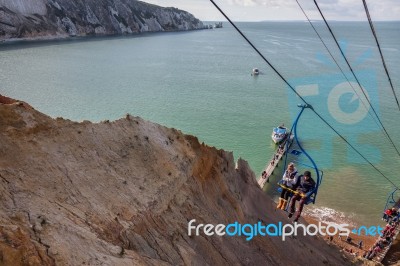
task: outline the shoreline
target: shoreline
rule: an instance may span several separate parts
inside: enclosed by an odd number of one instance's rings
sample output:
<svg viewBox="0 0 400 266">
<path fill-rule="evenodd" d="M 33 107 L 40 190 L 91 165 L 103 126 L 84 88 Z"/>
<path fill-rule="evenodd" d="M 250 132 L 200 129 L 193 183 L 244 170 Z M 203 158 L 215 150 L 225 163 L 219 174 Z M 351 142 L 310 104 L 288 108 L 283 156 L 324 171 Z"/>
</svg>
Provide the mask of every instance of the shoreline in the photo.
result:
<svg viewBox="0 0 400 266">
<path fill-rule="evenodd" d="M 136 37 L 146 35 L 158 34 L 169 33 L 179 33 L 190 32 L 200 30 L 206 30 L 206 28 L 201 28 L 199 29 L 179 30 L 157 31 L 134 32 L 130 33 L 115 33 L 96 35 L 97 34 L 81 35 L 77 35 L 75 36 L 66 34 L 54 35 L 47 35 L 31 37 L 15 38 L 10 38 L 0 39 L 0 46 L 4 46 L 8 45 L 26 43 L 42 43 L 60 41 L 71 41 L 80 40 L 78 41 L 89 39 L 100 39 L 104 38 L 105 39 L 113 37 Z"/>
</svg>

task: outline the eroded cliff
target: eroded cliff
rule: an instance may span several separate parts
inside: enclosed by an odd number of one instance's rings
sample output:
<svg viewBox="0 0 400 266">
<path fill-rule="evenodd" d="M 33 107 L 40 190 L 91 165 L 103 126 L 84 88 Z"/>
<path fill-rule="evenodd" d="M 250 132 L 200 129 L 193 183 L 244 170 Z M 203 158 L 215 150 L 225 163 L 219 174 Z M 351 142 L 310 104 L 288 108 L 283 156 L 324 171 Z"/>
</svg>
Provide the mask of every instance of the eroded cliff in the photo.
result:
<svg viewBox="0 0 400 266">
<path fill-rule="evenodd" d="M 88 0 L 84 1 L 76 0 L 32 0 L 28 1 L 20 0 L 0 0 L 0 40 L 4 40 L 12 38 L 26 38 L 80 36 L 93 35 L 102 35 L 145 32 L 189 30 L 203 28 L 203 24 L 190 13 L 174 8 L 164 8 L 139 1 L 133 0 Z"/>
<path fill-rule="evenodd" d="M 0 96 L 0 265 L 218 265 L 346 265 L 337 249 L 328 245 L 320 238 L 300 236 L 283 241 L 278 237 L 256 237 L 248 242 L 242 237 L 188 236 L 187 225 L 189 220 L 196 219 L 198 223 L 254 223 L 260 220 L 266 223 L 277 223 L 288 219 L 280 212 L 274 212 L 274 203 L 259 189 L 253 173 L 246 162 L 239 159 L 235 168 L 233 154 L 201 144 L 195 137 L 131 116 L 112 122 L 93 123 L 87 122 L 78 123 L 62 119 L 53 119 L 35 110 L 27 104 Z"/>
</svg>

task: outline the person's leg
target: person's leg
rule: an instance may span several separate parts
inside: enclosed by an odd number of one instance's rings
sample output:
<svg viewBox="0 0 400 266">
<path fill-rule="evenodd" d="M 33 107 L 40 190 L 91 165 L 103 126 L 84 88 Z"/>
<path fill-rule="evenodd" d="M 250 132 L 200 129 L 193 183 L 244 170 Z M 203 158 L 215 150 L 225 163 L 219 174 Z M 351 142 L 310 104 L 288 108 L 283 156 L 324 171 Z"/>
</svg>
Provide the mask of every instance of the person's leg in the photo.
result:
<svg viewBox="0 0 400 266">
<path fill-rule="evenodd" d="M 286 190 L 286 194 L 285 192 L 283 199 L 283 203 L 281 207 L 281 210 L 286 210 L 286 208 L 288 204 L 289 197 L 291 193 L 289 190 Z"/>
<path fill-rule="evenodd" d="M 285 190 L 285 193 L 282 198 L 285 200 L 288 200 L 289 197 L 291 192 L 287 190 Z"/>
<path fill-rule="evenodd" d="M 276 209 L 281 209 L 282 206 L 284 202 L 284 198 L 287 190 L 286 189 L 282 189 L 282 191 L 279 199 L 278 204 L 276 207 Z"/>
<path fill-rule="evenodd" d="M 281 195 L 280 193 L 280 198 L 284 198 L 286 194 L 286 192 L 287 190 L 282 188 Z"/>
<path fill-rule="evenodd" d="M 299 204 L 299 205 L 296 212 L 296 216 L 294 220 L 296 222 L 297 222 L 300 216 L 306 200 L 305 196 L 304 198 L 301 198 Z"/>
<path fill-rule="evenodd" d="M 301 197 L 297 194 L 295 194 L 294 196 L 293 194 L 289 207 L 289 217 L 290 219 L 295 211 L 295 205 L 296 201 Z"/>
</svg>

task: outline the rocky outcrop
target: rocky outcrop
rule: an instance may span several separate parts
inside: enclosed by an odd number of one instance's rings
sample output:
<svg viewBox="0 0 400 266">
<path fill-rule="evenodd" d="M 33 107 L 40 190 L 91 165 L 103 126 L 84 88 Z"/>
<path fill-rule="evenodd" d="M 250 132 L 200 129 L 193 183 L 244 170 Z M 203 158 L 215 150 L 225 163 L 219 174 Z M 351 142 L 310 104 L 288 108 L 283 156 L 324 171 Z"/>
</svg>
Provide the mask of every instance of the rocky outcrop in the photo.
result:
<svg viewBox="0 0 400 266">
<path fill-rule="evenodd" d="M 203 28 L 203 24 L 190 13 L 174 8 L 164 8 L 139 1 L 133 0 L 87 0 L 83 1 L 77 0 L 15 0 L 11 1 L 7 0 L 0 0 L 0 40 L 4 40 L 12 38 L 36 38 L 77 36 L 96 35 L 125 34 L 145 32 L 190 30 Z"/>
<path fill-rule="evenodd" d="M 79 123 L 59 118 L 53 119 L 36 111 L 28 105 L 5 97 L 0 98 L 0 265 L 337 265 L 346 265 L 335 247 L 329 246 L 320 238 L 300 236 L 283 241 L 277 237 L 256 237 L 248 242 L 243 237 L 189 236 L 187 232 L 188 220 L 196 219 L 198 223 L 226 224 L 236 221 L 243 223 L 275 223 L 288 220 L 282 213 L 274 211 L 275 204 L 259 189 L 253 173 L 246 162 L 239 158 L 236 167 L 232 153 L 201 144 L 195 137 L 128 115 L 123 119 L 112 122 L 106 121 L 96 124 L 86 121 Z"/>
</svg>

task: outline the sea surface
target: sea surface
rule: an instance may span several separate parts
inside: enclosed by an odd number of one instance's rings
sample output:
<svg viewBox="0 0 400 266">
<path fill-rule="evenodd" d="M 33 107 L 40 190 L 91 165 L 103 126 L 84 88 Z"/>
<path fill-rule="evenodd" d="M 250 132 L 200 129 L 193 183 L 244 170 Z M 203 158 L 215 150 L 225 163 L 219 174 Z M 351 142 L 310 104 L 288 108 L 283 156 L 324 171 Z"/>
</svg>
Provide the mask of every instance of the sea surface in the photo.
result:
<svg viewBox="0 0 400 266">
<path fill-rule="evenodd" d="M 127 113 L 193 134 L 209 145 L 233 152 L 236 159 L 241 157 L 248 161 L 258 177 L 276 149 L 271 139 L 272 128 L 282 123 L 290 127 L 299 110 L 297 106 L 301 101 L 272 69 L 226 21 L 222 29 L 181 32 L 144 34 L 131 36 L 75 39 L 64 41 L 7 43 L 0 45 L 0 93 L 27 102 L 40 111 L 54 117 L 62 117 L 78 121 L 85 120 L 98 121 L 121 118 Z M 378 124 L 373 112 L 323 23 L 315 22 L 316 27 L 359 96 L 356 97 L 346 79 L 334 63 L 326 49 L 307 22 L 261 22 L 236 24 L 286 80 L 303 95 L 307 102 L 356 148 L 363 154 L 365 160 L 357 154 L 310 110 L 306 109 L 298 124 L 298 136 L 302 145 L 324 173 L 315 206 L 307 206 L 306 210 L 325 220 L 349 221 L 365 225 L 381 224 L 381 213 L 385 205 L 388 193 L 393 190 L 393 184 L 400 186 L 400 157 Z M 400 149 L 400 112 L 397 107 L 374 40 L 367 22 L 332 22 L 332 27 L 357 77 L 367 93 L 374 108 L 396 146 Z M 396 92 L 400 96 L 400 79 L 398 72 L 400 65 L 400 22 L 376 22 L 375 27 Z M 264 190 L 276 198 L 276 182 L 281 178 L 282 162 Z M 290 156 L 289 160 L 298 161 L 299 171 L 311 170 L 314 178 L 313 169 L 300 163 L 312 165 L 304 155 Z M 262 73 L 258 76 L 252 76 L 251 71 L 256 66 Z"/>
</svg>

